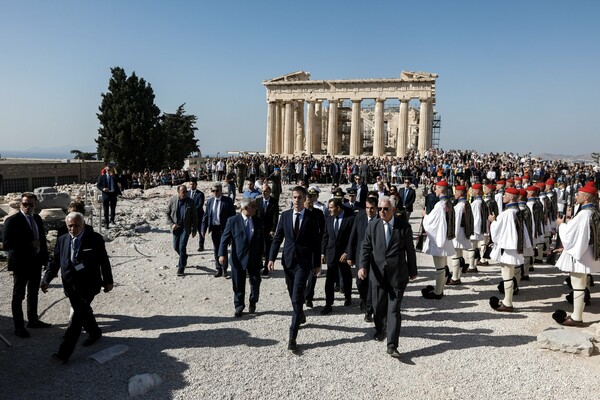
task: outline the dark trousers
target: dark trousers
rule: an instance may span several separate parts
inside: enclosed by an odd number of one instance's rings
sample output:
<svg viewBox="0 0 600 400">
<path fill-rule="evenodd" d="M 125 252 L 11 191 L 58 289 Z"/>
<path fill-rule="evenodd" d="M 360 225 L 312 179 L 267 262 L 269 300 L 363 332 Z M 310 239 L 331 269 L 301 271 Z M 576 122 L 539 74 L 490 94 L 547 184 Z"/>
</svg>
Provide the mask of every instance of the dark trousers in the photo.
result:
<svg viewBox="0 0 600 400">
<path fill-rule="evenodd" d="M 190 234 L 186 232 L 184 228 L 179 228 L 173 232 L 173 247 L 179 256 L 178 265 L 178 272 L 183 273 L 185 268 L 187 265 L 187 257 L 188 259 L 187 250 L 187 245 Z"/>
<path fill-rule="evenodd" d="M 374 318 L 375 328 L 377 332 L 387 332 L 387 347 L 394 349 L 398 347 L 398 342 L 401 326 L 401 304 L 407 283 L 398 288 L 384 288 L 380 286 L 373 280 L 372 284 L 373 296 Z"/>
<path fill-rule="evenodd" d="M 260 268 L 250 268 L 246 270 L 239 267 L 232 266 L 231 271 L 231 277 L 234 296 L 234 304 L 236 312 L 240 312 L 244 310 L 245 306 L 246 275 L 248 278 L 250 286 L 250 293 L 249 302 L 251 306 L 257 303 L 259 299 L 261 278 L 260 273 Z"/>
<path fill-rule="evenodd" d="M 308 276 L 307 280 L 307 284 L 305 290 L 305 300 L 308 301 L 313 301 L 314 299 L 314 294 L 318 276 L 314 276 L 311 272 Z"/>
<path fill-rule="evenodd" d="M 29 322 L 38 321 L 37 307 L 39 288 L 40 286 L 42 265 L 36 266 L 27 266 L 24 271 L 20 270 L 13 273 L 13 292 L 11 305 L 15 329 L 24 328 L 24 316 L 22 307 L 22 303 L 27 293 L 27 317 Z"/>
<path fill-rule="evenodd" d="M 92 337 L 101 335 L 101 331 L 93 314 L 91 303 L 95 296 L 92 295 L 87 298 L 83 298 L 73 294 L 69 296 L 69 300 L 74 311 L 72 319 L 65 333 L 63 342 L 60 344 L 58 354 L 64 359 L 68 359 L 73 352 L 80 336 L 82 328 Z"/>
<path fill-rule="evenodd" d="M 304 315 L 303 309 L 304 301 L 304 294 L 308 277 L 310 273 L 310 269 L 304 268 L 300 265 L 295 265 L 291 267 L 284 267 L 285 278 L 288 291 L 291 301 L 293 310 L 291 326 L 290 327 L 290 338 L 295 340 L 297 337 L 298 331 L 300 324 L 300 320 Z"/>
<path fill-rule="evenodd" d="M 223 231 L 222 225 L 211 225 L 211 237 L 213 244 L 214 255 L 215 261 L 215 266 L 217 271 L 223 270 L 227 271 L 227 265 L 221 266 L 218 260 L 218 253 L 222 235 Z"/>
<path fill-rule="evenodd" d="M 265 232 L 264 237 L 264 241 L 265 245 L 263 255 L 264 253 L 264 263 L 263 268 L 267 269 L 268 262 L 268 258 L 270 251 L 270 250 L 272 243 L 272 238 L 269 232 Z"/>
<path fill-rule="evenodd" d="M 197 220 L 198 218 L 197 232 L 201 232 L 201 227 L 204 214 L 204 211 L 200 209 L 197 209 Z M 202 235 L 198 234 L 199 242 L 199 247 L 204 247 L 205 242 L 205 238 Z"/>
<path fill-rule="evenodd" d="M 361 302 L 364 302 L 365 306 L 364 310 L 366 314 L 373 314 L 373 309 L 372 290 L 369 281 L 368 273 L 365 279 L 357 279 L 357 287 L 359 295 Z"/>
<path fill-rule="evenodd" d="M 352 285 L 352 276 L 350 267 L 346 263 L 337 262 L 327 265 L 327 269 L 325 285 L 326 305 L 332 305 L 334 301 L 334 286 L 340 279 L 340 273 L 343 281 L 345 299 L 347 300 L 351 299 Z"/>
<path fill-rule="evenodd" d="M 108 226 L 109 222 L 109 216 L 110 218 L 110 222 L 114 223 L 117 200 L 117 195 L 114 193 L 107 193 L 103 198 L 103 208 L 105 224 Z M 109 212 L 109 207 L 110 209 L 110 215 Z"/>
</svg>

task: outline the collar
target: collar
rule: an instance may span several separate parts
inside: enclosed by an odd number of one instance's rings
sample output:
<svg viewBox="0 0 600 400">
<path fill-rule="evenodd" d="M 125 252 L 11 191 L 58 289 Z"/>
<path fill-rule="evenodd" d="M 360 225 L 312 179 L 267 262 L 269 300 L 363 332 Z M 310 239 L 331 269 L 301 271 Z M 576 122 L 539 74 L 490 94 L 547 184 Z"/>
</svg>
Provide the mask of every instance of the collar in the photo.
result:
<svg viewBox="0 0 600 400">
<path fill-rule="evenodd" d="M 473 200 L 482 199 L 482 196 L 475 196 L 474 195 Z"/>
<path fill-rule="evenodd" d="M 384 222 L 386 221 L 382 220 L 383 225 L 389 224 L 393 227 L 394 226 L 395 218 L 393 215 L 389 222 Z"/>
<path fill-rule="evenodd" d="M 466 202 L 467 200 L 467 199 L 463 197 L 464 198 L 460 198 L 459 197 L 458 202 Z"/>
<path fill-rule="evenodd" d="M 597 207 L 593 204 L 587 204 L 580 206 L 580 210 L 583 210 L 592 208 L 596 208 Z"/>
<path fill-rule="evenodd" d="M 518 207 L 518 203 L 514 202 L 512 203 L 507 203 L 505 207 L 506 209 L 511 208 L 516 208 Z"/>
<path fill-rule="evenodd" d="M 440 196 L 439 199 L 439 201 L 444 201 L 450 198 L 448 197 L 450 196 Z"/>
</svg>

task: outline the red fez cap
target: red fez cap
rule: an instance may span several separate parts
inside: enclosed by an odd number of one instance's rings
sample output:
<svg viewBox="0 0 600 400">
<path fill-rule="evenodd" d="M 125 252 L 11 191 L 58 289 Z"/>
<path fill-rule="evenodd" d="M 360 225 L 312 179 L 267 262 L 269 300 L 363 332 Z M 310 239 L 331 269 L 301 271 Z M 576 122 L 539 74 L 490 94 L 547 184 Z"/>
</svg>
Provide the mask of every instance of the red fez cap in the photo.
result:
<svg viewBox="0 0 600 400">
<path fill-rule="evenodd" d="M 555 180 L 553 179 L 548 179 L 545 184 L 549 186 L 553 186 L 555 184 Z"/>
<path fill-rule="evenodd" d="M 500 180 L 495 184 L 500 185 L 504 185 L 505 183 L 505 181 L 504 180 Z"/>
<path fill-rule="evenodd" d="M 529 180 L 530 179 L 529 175 L 525 175 L 524 174 L 523 179 L 525 179 Z"/>
<path fill-rule="evenodd" d="M 483 189 L 482 188 L 482 185 L 478 183 L 476 183 L 472 185 L 472 189 L 479 190 Z"/>
<path fill-rule="evenodd" d="M 545 188 L 545 184 L 542 182 L 538 182 L 534 185 L 540 188 L 541 189 Z"/>
<path fill-rule="evenodd" d="M 460 191 L 464 191 L 466 190 L 465 186 L 461 185 L 457 185 L 455 188 L 455 190 Z"/>
<path fill-rule="evenodd" d="M 597 190 L 594 186 L 585 184 L 587 185 L 585 185 L 579 189 L 580 192 L 584 192 L 596 196 L 598 195 L 598 191 Z"/>
<path fill-rule="evenodd" d="M 506 193 L 508 193 L 512 195 L 519 195 L 519 190 L 513 187 L 506 189 Z"/>
<path fill-rule="evenodd" d="M 522 181 L 522 178 L 518 176 L 513 179 L 516 181 Z"/>
<path fill-rule="evenodd" d="M 447 187 L 448 185 L 447 181 L 443 180 L 441 180 L 436 183 L 437 186 Z"/>
<path fill-rule="evenodd" d="M 595 187 L 595 185 L 593 181 L 589 181 L 584 185 L 587 186 Z"/>
<path fill-rule="evenodd" d="M 493 190 L 495 189 L 495 185 L 493 184 L 488 184 L 485 186 L 489 189 Z"/>
<path fill-rule="evenodd" d="M 531 191 L 538 192 L 540 191 L 540 188 L 538 186 L 534 185 L 529 185 L 526 189 L 527 191 Z"/>
<path fill-rule="evenodd" d="M 509 183 L 513 183 L 516 181 L 512 178 L 510 178 L 505 181 Z"/>
<path fill-rule="evenodd" d="M 519 195 L 525 197 L 527 196 L 527 191 L 525 189 L 521 188 L 517 190 L 519 190 Z"/>
</svg>

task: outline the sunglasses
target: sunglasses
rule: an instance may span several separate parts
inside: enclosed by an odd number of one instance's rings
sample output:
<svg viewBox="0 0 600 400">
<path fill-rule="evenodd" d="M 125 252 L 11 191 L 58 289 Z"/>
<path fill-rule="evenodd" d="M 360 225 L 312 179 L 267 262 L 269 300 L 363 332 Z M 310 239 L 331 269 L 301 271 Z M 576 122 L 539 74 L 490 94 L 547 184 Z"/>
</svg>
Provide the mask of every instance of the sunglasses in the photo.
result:
<svg viewBox="0 0 600 400">
<path fill-rule="evenodd" d="M 383 211 L 385 212 L 389 211 L 389 208 L 387 207 L 379 207 L 378 210 L 379 212 Z"/>
<path fill-rule="evenodd" d="M 212 189 L 211 192 L 217 192 L 221 190 L 218 189 Z"/>
<path fill-rule="evenodd" d="M 26 202 L 22 202 L 21 204 L 26 207 L 34 207 L 35 205 L 35 203 Z"/>
</svg>

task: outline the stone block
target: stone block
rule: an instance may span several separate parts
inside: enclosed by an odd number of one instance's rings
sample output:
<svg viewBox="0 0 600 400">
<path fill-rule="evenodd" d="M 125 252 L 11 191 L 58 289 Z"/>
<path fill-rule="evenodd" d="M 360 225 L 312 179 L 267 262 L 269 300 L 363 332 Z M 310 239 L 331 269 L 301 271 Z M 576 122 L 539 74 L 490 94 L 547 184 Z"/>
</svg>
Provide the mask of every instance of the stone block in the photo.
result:
<svg viewBox="0 0 600 400">
<path fill-rule="evenodd" d="M 587 333 L 576 329 L 554 328 L 548 328 L 540 333 L 537 338 L 538 346 L 541 348 L 586 356 L 591 356 L 594 351 L 593 337 Z"/>
<path fill-rule="evenodd" d="M 40 187 L 34 189 L 34 194 L 37 196 L 43 195 L 47 194 L 58 193 L 57 189 L 54 187 Z"/>
<path fill-rule="evenodd" d="M 71 196 L 67 193 L 63 192 L 59 193 L 51 193 L 39 194 L 36 209 L 40 210 L 50 208 L 60 208 L 65 211 L 67 210 L 68 206 L 71 202 Z"/>
</svg>

